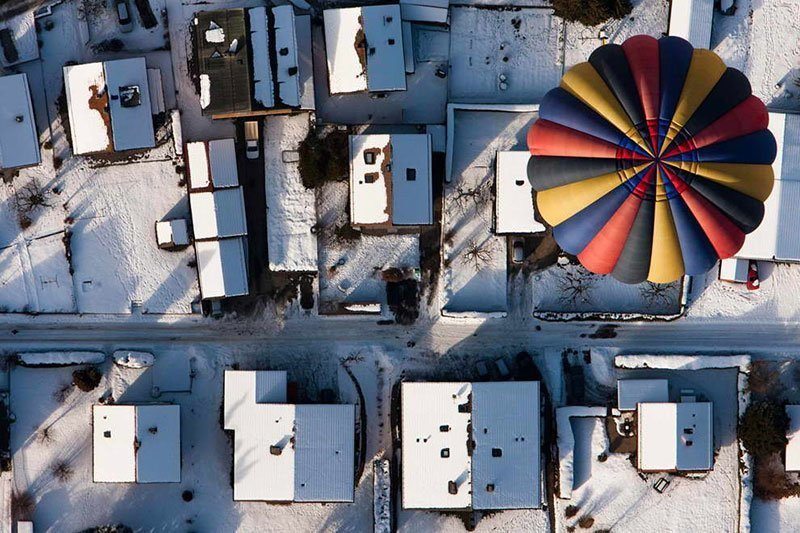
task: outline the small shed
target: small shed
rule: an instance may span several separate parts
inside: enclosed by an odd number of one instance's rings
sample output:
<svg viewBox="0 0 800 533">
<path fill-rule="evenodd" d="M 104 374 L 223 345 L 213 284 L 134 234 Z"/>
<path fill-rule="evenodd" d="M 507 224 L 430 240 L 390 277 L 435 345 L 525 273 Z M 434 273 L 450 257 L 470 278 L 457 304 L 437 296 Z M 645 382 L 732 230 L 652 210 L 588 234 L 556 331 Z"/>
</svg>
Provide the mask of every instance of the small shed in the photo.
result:
<svg viewBox="0 0 800 533">
<path fill-rule="evenodd" d="M 190 241 L 188 233 L 188 225 L 186 219 L 172 219 L 174 220 L 160 221 L 156 223 L 156 235 L 158 247 L 162 249 L 171 249 L 189 245 Z"/>
<path fill-rule="evenodd" d="M 719 280 L 738 283 L 745 283 L 748 281 L 749 259 L 733 258 L 724 259 L 720 261 Z"/>
</svg>

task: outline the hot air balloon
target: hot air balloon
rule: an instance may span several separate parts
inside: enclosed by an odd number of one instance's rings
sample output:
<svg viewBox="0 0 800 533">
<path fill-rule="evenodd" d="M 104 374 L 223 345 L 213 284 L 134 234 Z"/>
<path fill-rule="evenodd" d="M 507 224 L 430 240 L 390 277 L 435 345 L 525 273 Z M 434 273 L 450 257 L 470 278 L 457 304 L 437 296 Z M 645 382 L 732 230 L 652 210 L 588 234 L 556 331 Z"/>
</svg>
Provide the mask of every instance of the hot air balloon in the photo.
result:
<svg viewBox="0 0 800 533">
<path fill-rule="evenodd" d="M 713 51 L 694 48 L 682 38 L 635 36 L 621 44 L 603 45 L 592 53 L 588 61 L 572 67 L 540 103 L 539 118 L 530 129 L 526 140 L 532 155 L 527 169 L 541 217 L 553 227 L 554 238 L 565 252 L 575 255 L 590 272 L 612 275 L 624 283 L 665 283 L 710 270 L 719 259 L 731 257 L 740 250 L 746 235 L 756 229 L 764 216 L 764 202 L 772 190 L 774 178 L 771 165 L 776 155 L 776 141 L 767 128 L 769 115 L 764 104 L 752 94 L 749 82 L 740 71 L 727 67 Z"/>
</svg>

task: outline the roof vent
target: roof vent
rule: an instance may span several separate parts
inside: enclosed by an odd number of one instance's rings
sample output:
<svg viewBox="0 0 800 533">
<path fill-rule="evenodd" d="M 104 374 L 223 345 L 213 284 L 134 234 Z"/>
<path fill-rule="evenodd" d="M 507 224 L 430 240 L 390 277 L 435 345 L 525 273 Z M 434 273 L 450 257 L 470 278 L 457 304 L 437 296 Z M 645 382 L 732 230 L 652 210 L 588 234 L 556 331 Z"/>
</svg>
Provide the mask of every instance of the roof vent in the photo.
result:
<svg viewBox="0 0 800 533">
<path fill-rule="evenodd" d="M 448 481 L 448 490 L 449 494 L 454 495 L 458 494 L 458 487 L 456 482 L 451 480 L 452 481 Z"/>
</svg>

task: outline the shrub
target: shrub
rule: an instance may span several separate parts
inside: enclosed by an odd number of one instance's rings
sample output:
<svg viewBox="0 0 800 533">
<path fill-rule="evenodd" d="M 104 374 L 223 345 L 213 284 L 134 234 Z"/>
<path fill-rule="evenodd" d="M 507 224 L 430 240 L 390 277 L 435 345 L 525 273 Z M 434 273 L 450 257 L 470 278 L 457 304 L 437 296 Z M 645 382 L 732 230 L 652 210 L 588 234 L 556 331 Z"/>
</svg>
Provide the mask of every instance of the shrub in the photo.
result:
<svg viewBox="0 0 800 533">
<path fill-rule="evenodd" d="M 344 179 L 349 173 L 349 149 L 347 132 L 338 130 L 333 131 L 320 138 L 312 127 L 306 138 L 299 145 L 299 170 L 303 184 L 306 188 L 313 189 L 327 181 Z"/>
<path fill-rule="evenodd" d="M 585 515 L 578 520 L 578 526 L 584 529 L 588 529 L 592 527 L 595 521 L 595 519 L 589 515 Z"/>
<path fill-rule="evenodd" d="M 739 427 L 739 437 L 744 447 L 755 457 L 765 457 L 774 453 L 780 453 L 787 444 L 786 433 L 789 422 L 783 405 L 767 400 L 761 400 L 751 404 L 745 412 Z"/>
<path fill-rule="evenodd" d="M 84 392 L 89 392 L 95 389 L 99 384 L 102 378 L 102 375 L 96 367 L 86 367 L 73 372 L 73 384 L 79 389 Z"/>
<path fill-rule="evenodd" d="M 610 19 L 619 19 L 629 14 L 632 10 L 632 5 L 630 0 L 551 0 L 555 15 L 569 22 L 579 22 L 587 26 L 594 26 L 603 23 Z"/>
<path fill-rule="evenodd" d="M 26 520 L 31 518 L 35 505 L 35 501 L 31 493 L 27 491 L 21 492 L 14 491 L 11 496 L 12 516 L 14 520 Z"/>
<path fill-rule="evenodd" d="M 800 495 L 800 485 L 794 482 L 788 477 L 779 454 L 772 454 L 771 456 L 760 458 L 755 461 L 754 484 L 754 492 L 756 496 L 765 500 L 775 500 Z"/>
<path fill-rule="evenodd" d="M 64 483 L 70 480 L 72 476 L 74 471 L 72 467 L 67 460 L 61 460 L 54 464 L 51 468 L 52 474 L 55 479 L 63 483 Z"/>
<path fill-rule="evenodd" d="M 757 394 L 768 395 L 777 388 L 779 378 L 779 374 L 773 363 L 768 361 L 755 361 L 751 366 L 751 371 L 748 377 L 748 387 L 751 392 Z"/>
<path fill-rule="evenodd" d="M 574 505 L 570 505 L 566 507 L 565 512 L 565 517 L 567 518 L 571 518 L 575 516 L 576 516 L 579 511 L 579 507 L 578 507 Z"/>
</svg>

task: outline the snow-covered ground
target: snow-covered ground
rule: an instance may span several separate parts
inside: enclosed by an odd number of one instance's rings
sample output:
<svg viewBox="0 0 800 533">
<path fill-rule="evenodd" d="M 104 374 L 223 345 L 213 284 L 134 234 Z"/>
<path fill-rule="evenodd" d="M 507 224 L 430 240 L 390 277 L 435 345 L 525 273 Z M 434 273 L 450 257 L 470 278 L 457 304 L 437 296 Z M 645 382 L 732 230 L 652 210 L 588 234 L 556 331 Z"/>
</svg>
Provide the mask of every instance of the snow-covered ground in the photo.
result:
<svg viewBox="0 0 800 533">
<path fill-rule="evenodd" d="M 453 124 L 449 129 L 453 132 L 450 182 L 445 184 L 443 216 L 443 309 L 446 314 L 485 313 L 505 313 L 507 309 L 507 254 L 506 239 L 493 234 L 494 201 L 493 196 L 496 152 L 503 150 L 524 150 L 526 131 L 538 115 L 533 111 L 458 109 L 452 110 Z"/>
<path fill-rule="evenodd" d="M 336 235 L 337 229 L 349 227 L 349 183 L 345 181 L 326 183 L 317 189 L 317 213 L 320 229 L 318 235 L 320 303 L 320 312 L 336 312 L 341 304 L 386 304 L 385 282 L 381 279 L 381 271 L 391 268 L 412 269 L 419 267 L 419 234 L 368 235 L 362 234 L 356 238 L 340 237 Z"/>
</svg>

